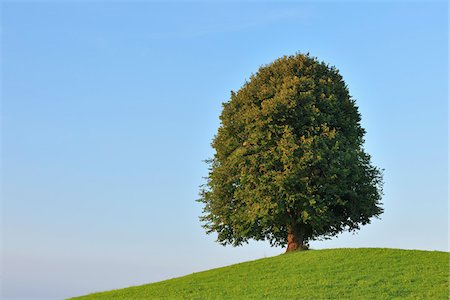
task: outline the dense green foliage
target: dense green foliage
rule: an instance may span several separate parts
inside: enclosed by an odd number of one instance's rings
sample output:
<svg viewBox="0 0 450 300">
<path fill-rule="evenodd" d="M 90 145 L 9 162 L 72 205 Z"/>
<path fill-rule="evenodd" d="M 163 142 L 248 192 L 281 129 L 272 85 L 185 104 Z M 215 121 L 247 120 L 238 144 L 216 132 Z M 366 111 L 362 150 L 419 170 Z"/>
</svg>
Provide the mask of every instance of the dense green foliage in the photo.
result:
<svg viewBox="0 0 450 300">
<path fill-rule="evenodd" d="M 211 270 L 156 283 L 119 290 L 89 295 L 78 299 L 94 300 L 101 299 L 260 299 L 266 298 L 273 299 L 435 299 L 448 299 L 449 254 L 445 252 L 384 249 L 331 249 L 296 252 Z"/>
<path fill-rule="evenodd" d="M 379 216 L 382 212 L 380 205 L 382 178 L 380 170 L 371 165 L 370 157 L 363 149 L 365 131 L 360 124 L 361 116 L 338 70 L 309 56 L 299 55 L 283 57 L 268 65 L 261 67 L 239 91 L 231 93 L 231 99 L 223 105 L 220 128 L 211 145 L 216 151 L 214 158 L 209 160 L 210 168 L 207 184 L 202 187 L 200 202 L 204 202 L 204 213 L 201 218 L 208 233 L 216 232 L 220 243 L 238 245 L 250 239 L 270 241 L 272 245 L 286 245 L 288 234 L 293 233 L 300 244 L 307 244 L 308 240 L 331 237 L 345 230 L 357 230 L 360 226 L 370 222 L 370 218 Z"/>
</svg>

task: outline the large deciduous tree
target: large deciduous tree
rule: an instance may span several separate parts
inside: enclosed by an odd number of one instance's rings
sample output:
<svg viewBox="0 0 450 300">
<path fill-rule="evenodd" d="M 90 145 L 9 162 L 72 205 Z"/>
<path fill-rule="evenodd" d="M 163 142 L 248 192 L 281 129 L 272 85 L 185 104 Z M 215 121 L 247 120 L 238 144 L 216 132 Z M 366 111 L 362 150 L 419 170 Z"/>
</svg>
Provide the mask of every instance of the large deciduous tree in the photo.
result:
<svg viewBox="0 0 450 300">
<path fill-rule="evenodd" d="M 208 233 L 218 233 L 218 242 L 237 246 L 249 240 L 268 240 L 274 246 L 286 246 L 288 251 L 308 248 L 308 241 L 332 237 L 345 230 L 353 231 L 370 222 L 370 217 L 378 217 L 381 213 L 382 175 L 380 170 L 371 164 L 370 157 L 363 148 L 365 130 L 360 126 L 361 116 L 358 109 L 337 69 L 308 55 L 299 54 L 280 58 L 270 64 L 263 66 L 236 92 L 231 92 L 230 100 L 222 104 L 221 125 L 211 144 L 216 152 L 213 158 L 207 161 L 210 167 L 207 182 L 201 189 L 199 201 L 205 203 L 201 218 Z"/>
</svg>

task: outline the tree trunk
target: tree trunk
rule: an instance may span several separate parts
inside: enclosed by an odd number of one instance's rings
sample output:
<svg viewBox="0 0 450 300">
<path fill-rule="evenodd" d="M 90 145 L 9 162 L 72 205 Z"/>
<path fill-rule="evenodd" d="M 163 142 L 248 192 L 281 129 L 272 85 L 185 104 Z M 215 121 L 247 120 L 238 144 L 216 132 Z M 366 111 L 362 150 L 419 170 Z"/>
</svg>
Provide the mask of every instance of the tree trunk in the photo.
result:
<svg viewBox="0 0 450 300">
<path fill-rule="evenodd" d="M 288 243 L 287 247 L 286 252 L 290 252 L 300 250 L 307 250 L 309 246 L 305 243 L 306 233 L 306 229 L 304 225 L 299 225 L 295 224 L 297 225 L 293 225 L 288 228 Z"/>
</svg>

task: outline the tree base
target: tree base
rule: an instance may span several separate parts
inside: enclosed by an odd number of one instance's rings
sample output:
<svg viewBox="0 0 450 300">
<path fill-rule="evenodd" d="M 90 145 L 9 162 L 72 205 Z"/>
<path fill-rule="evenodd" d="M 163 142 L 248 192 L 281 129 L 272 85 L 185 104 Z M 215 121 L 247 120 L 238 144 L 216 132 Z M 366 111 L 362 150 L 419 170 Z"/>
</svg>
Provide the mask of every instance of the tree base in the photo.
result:
<svg viewBox="0 0 450 300">
<path fill-rule="evenodd" d="M 308 245 L 303 245 L 295 244 L 291 243 L 293 244 L 288 244 L 288 246 L 286 250 L 286 253 L 290 252 L 299 251 L 309 250 L 309 249 Z"/>
<path fill-rule="evenodd" d="M 308 244 L 304 242 L 303 238 L 298 236 L 298 235 L 291 232 L 288 235 L 288 243 L 287 247 L 286 252 L 299 251 L 304 250 L 308 250 Z"/>
</svg>

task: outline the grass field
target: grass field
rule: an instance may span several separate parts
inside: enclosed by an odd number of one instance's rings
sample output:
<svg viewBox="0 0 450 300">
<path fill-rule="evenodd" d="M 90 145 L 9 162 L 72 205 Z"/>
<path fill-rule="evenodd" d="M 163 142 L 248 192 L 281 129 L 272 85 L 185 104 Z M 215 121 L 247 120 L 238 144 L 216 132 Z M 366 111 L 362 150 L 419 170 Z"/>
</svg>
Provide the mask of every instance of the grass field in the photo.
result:
<svg viewBox="0 0 450 300">
<path fill-rule="evenodd" d="M 449 252 L 389 249 L 340 249 L 314 250 L 285 254 L 210 270 L 160 282 L 117 290 L 92 294 L 74 299 L 182 299 L 259 299 L 263 298 L 276 299 L 423 299 L 449 299 Z"/>
</svg>

